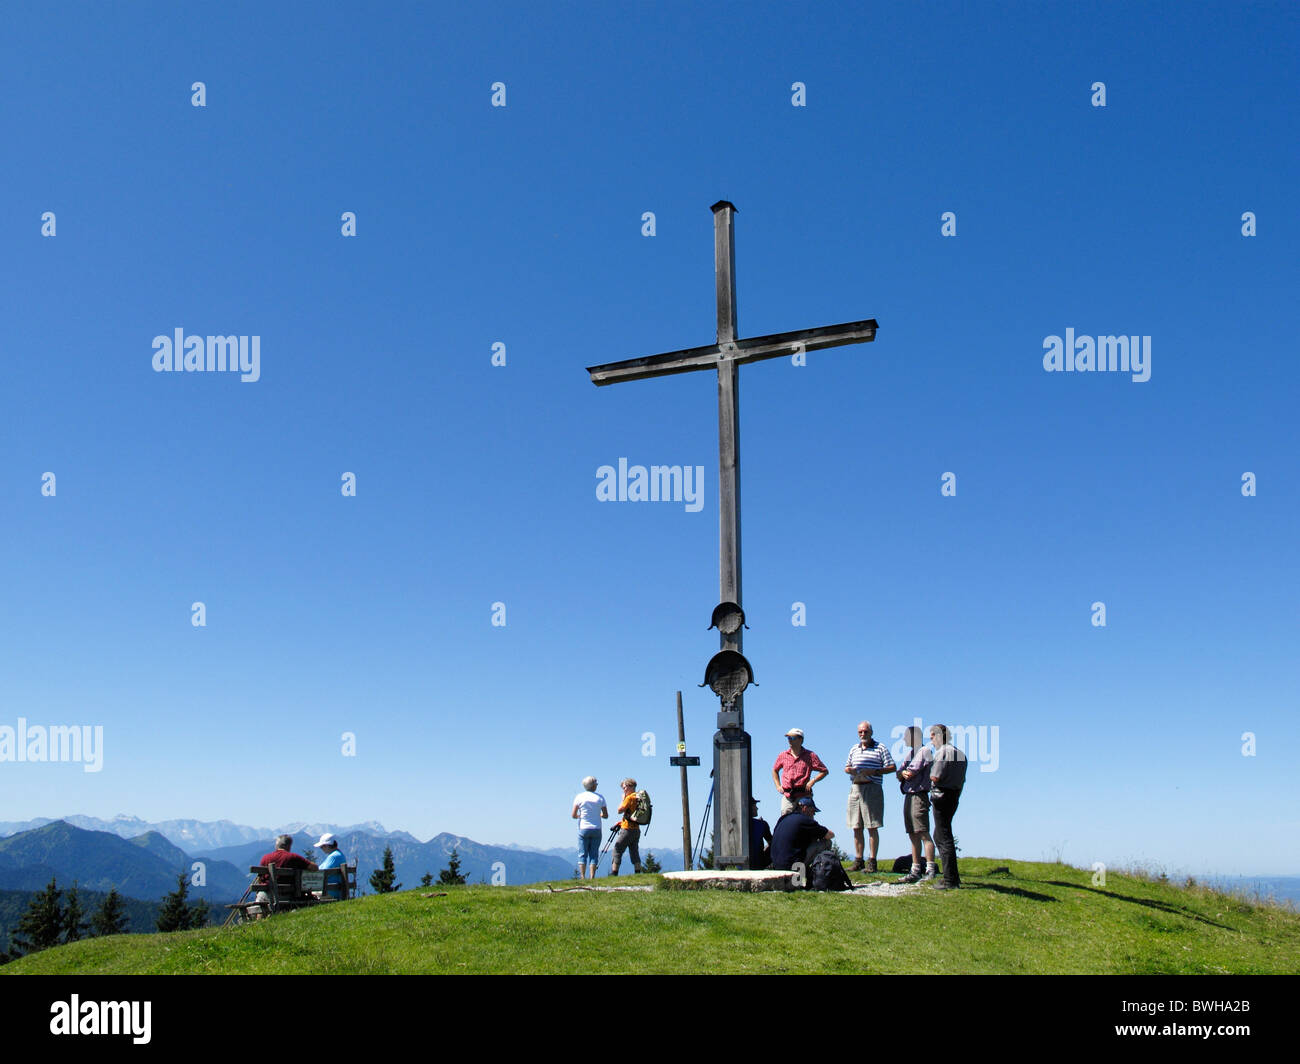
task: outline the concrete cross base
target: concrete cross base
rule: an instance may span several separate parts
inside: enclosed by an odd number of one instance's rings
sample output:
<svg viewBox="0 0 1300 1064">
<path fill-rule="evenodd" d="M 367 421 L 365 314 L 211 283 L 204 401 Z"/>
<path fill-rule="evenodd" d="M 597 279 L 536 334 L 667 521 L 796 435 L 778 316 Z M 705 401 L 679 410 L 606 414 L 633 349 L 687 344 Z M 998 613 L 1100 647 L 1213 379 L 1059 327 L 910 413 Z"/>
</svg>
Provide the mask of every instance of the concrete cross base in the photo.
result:
<svg viewBox="0 0 1300 1064">
<path fill-rule="evenodd" d="M 777 891 L 793 891 L 799 889 L 793 882 L 794 873 L 789 871 L 761 870 L 691 870 L 665 873 L 663 878 L 667 886 L 674 889 L 717 889 L 750 892 Z"/>
</svg>

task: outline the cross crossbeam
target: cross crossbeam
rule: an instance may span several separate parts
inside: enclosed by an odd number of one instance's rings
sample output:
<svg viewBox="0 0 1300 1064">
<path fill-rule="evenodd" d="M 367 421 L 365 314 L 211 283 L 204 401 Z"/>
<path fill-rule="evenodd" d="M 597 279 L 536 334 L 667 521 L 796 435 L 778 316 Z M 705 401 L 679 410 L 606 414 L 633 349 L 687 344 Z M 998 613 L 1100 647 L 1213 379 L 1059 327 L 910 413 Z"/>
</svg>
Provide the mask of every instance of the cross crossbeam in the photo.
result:
<svg viewBox="0 0 1300 1064">
<path fill-rule="evenodd" d="M 717 368 L 720 363 L 729 361 L 739 365 L 790 355 L 803 351 L 813 351 L 874 340 L 877 327 L 875 319 L 865 320 L 735 340 L 730 343 L 691 348 L 589 367 L 588 372 L 593 383 L 599 386 L 699 370 Z"/>
</svg>

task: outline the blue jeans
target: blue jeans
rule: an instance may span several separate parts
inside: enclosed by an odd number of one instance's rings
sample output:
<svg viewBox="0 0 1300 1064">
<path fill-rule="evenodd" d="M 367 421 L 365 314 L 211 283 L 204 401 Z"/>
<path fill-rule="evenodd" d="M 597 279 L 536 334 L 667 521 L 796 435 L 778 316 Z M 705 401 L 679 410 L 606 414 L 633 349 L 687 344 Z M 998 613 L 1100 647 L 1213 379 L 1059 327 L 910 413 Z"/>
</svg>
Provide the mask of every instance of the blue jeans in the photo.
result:
<svg viewBox="0 0 1300 1064">
<path fill-rule="evenodd" d="M 594 867 L 598 864 L 601 839 L 601 829 L 597 828 L 581 829 L 578 834 L 579 865 L 589 865 Z"/>
</svg>

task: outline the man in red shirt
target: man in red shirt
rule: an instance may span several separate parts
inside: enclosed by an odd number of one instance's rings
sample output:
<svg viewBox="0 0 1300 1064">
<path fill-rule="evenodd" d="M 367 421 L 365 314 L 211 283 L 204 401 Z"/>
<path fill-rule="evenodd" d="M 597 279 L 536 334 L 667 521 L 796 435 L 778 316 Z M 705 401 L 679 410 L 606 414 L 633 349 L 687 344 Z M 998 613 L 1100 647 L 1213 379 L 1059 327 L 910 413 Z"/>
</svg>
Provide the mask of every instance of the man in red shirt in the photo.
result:
<svg viewBox="0 0 1300 1064">
<path fill-rule="evenodd" d="M 828 769 L 814 752 L 803 748 L 804 733 L 801 729 L 793 728 L 786 733 L 790 748 L 778 755 L 773 765 L 772 774 L 774 785 L 782 796 L 781 815 L 793 811 L 800 798 L 813 796 L 813 787 L 828 775 Z M 813 778 L 813 772 L 819 773 Z"/>
<path fill-rule="evenodd" d="M 276 849 L 264 855 L 259 860 L 257 864 L 268 867 L 273 866 L 316 870 L 318 865 L 300 855 L 291 852 L 292 836 L 286 834 L 276 837 Z M 267 915 L 269 911 L 270 896 L 264 891 L 258 891 L 255 900 L 260 903 L 264 903 L 264 907 L 258 912 L 250 911 L 250 916 Z M 258 879 L 258 885 L 266 885 L 266 878 Z"/>
<path fill-rule="evenodd" d="M 299 868 L 309 870 L 317 870 L 317 865 L 313 862 L 300 855 L 290 852 L 293 840 L 292 836 L 285 834 L 277 837 L 275 850 L 264 855 L 257 863 L 263 866 L 275 865 L 279 867 Z"/>
</svg>

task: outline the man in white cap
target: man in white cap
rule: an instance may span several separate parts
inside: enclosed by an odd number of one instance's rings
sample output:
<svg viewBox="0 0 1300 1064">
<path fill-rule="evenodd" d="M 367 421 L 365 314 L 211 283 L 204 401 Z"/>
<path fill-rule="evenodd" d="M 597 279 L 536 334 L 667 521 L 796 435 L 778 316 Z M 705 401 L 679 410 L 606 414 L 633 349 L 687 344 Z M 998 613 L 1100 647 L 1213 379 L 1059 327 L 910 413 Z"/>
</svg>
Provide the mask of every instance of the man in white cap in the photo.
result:
<svg viewBox="0 0 1300 1064">
<path fill-rule="evenodd" d="M 331 833 L 324 833 L 314 847 L 324 852 L 326 856 L 318 865 L 319 870 L 326 870 L 345 866 L 346 862 L 345 856 L 338 845 L 335 835 Z M 330 884 L 326 892 L 331 898 L 342 899 L 342 894 L 340 888 L 334 884 Z"/>
<path fill-rule="evenodd" d="M 800 728 L 791 728 L 786 734 L 790 748 L 778 755 L 773 765 L 772 774 L 774 785 L 782 796 L 781 815 L 792 811 L 800 798 L 812 796 L 814 786 L 828 775 L 828 768 L 814 752 L 803 747 L 804 733 Z"/>
</svg>

